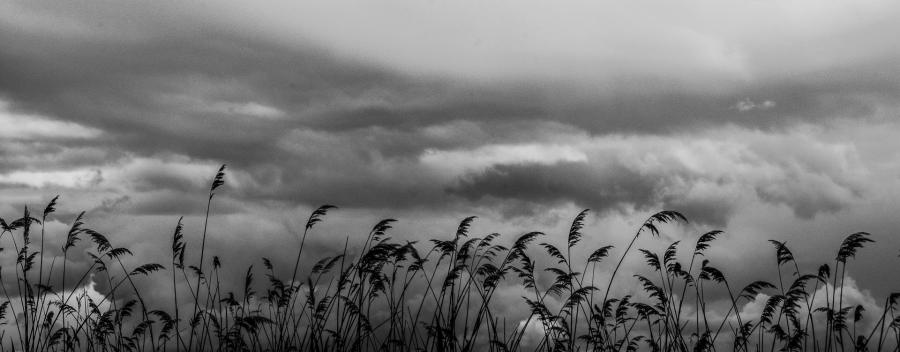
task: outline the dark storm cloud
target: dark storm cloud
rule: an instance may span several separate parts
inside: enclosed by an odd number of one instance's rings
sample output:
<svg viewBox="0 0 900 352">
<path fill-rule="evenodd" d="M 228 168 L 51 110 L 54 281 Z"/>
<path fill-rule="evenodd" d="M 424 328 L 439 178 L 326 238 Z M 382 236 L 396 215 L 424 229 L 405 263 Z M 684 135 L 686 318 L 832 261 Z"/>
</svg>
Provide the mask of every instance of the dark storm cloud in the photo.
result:
<svg viewBox="0 0 900 352">
<path fill-rule="evenodd" d="M 13 111 L 32 113 L 70 121 L 104 132 L 93 140 L 60 141 L 30 149 L 36 155 L 48 155 L 56 167 L 124 158 L 122 151 L 136 156 L 185 155 L 198 159 L 226 162 L 252 178 L 240 192 L 246 198 L 341 204 L 358 207 L 441 207 L 447 200 L 428 179 L 434 175 L 415 166 L 416 158 L 428 148 L 452 149 L 523 140 L 523 134 L 539 139 L 542 127 L 551 122 L 593 135 L 617 133 L 663 134 L 725 123 L 765 129 L 837 118 L 869 118 L 880 110 L 896 108 L 890 98 L 899 92 L 896 78 L 878 73 L 888 63 L 743 84 L 721 93 L 676 90 L 677 82 L 625 81 L 619 86 L 590 93 L 579 92 L 579 87 L 551 83 L 538 88 L 526 83 L 493 84 L 419 78 L 349 60 L 341 60 L 310 44 L 298 50 L 216 29 L 172 32 L 138 41 L 55 37 L 46 33 L 21 33 L 8 28 L 2 38 L 9 49 L 0 53 L 0 92 L 12 103 Z M 480 179 L 465 180 L 452 192 L 472 201 L 478 193 L 504 198 L 511 190 L 499 175 L 516 174 L 511 180 L 544 190 L 526 196 L 529 202 L 573 200 L 595 207 L 615 207 L 625 204 L 652 206 L 659 202 L 649 189 L 662 186 L 660 180 L 638 175 L 592 177 L 590 169 L 538 167 L 534 174 L 503 165 L 492 168 Z M 133 175 L 135 190 L 165 189 L 182 192 L 198 185 L 175 176 L 150 172 Z M 469 121 L 475 134 L 427 135 L 428 128 Z M 740 111 L 734 104 L 747 99 L 777 102 L 771 109 Z M 632 181 L 621 192 L 602 193 L 617 186 L 582 185 L 578 180 L 606 182 Z M 10 167 L 39 166 L 35 158 L 3 158 Z M 727 211 L 713 212 L 709 221 L 723 222 Z M 728 209 L 709 204 L 689 203 L 699 209 Z M 301 151 L 285 149 L 284 142 L 305 145 Z M 808 217 L 817 211 L 800 207 L 799 213 Z M 783 196 L 761 192 L 763 198 L 778 200 Z M 835 210 L 839 205 L 827 203 L 817 203 Z M 146 210 L 156 213 L 159 206 L 148 206 Z M 104 150 L 99 157 L 91 148 Z"/>
<path fill-rule="evenodd" d="M 795 77 L 744 84 L 721 93 L 678 91 L 678 82 L 662 80 L 637 83 L 625 81 L 617 88 L 597 88 L 549 84 L 540 89 L 527 82 L 507 84 L 467 83 L 418 78 L 354 61 L 339 59 L 312 45 L 290 48 L 210 27 L 194 28 L 184 25 L 181 31 L 162 31 L 143 40 L 112 40 L 101 37 L 71 38 L 41 32 L 31 33 L 7 27 L 2 38 L 7 48 L 0 56 L 0 73 L 4 78 L 0 90 L 19 109 L 76 122 L 107 131 L 103 141 L 145 155 L 171 151 L 205 159 L 234 160 L 246 165 L 281 156 L 272 143 L 287 131 L 297 128 L 342 131 L 375 127 L 412 131 L 456 119 L 492 124 L 508 121 L 558 121 L 597 135 L 620 131 L 660 133 L 715 123 L 733 123 L 749 126 L 782 126 L 799 120 L 870 116 L 880 105 L 895 106 L 890 98 L 899 92 L 896 78 L 882 73 L 893 61 L 858 67 L 808 73 Z M 745 114 L 730 108 L 745 98 L 776 100 L 777 108 Z M 280 117 L 247 116 L 248 110 L 222 104 L 261 104 L 283 113 Z M 416 153 L 433 146 L 424 141 L 385 151 Z"/>
<path fill-rule="evenodd" d="M 446 190 L 450 194 L 460 196 L 474 203 L 488 201 L 497 208 L 505 208 L 507 214 L 521 216 L 571 203 L 579 207 L 598 210 L 649 211 L 656 209 L 680 209 L 697 221 L 721 227 L 726 225 L 734 210 L 750 201 L 788 207 L 799 218 L 813 218 L 821 214 L 833 214 L 864 198 L 868 188 L 859 178 L 865 173 L 855 150 L 843 144 L 821 142 L 804 131 L 773 133 L 752 132 L 741 129 L 722 129 L 716 138 L 708 137 L 706 131 L 667 137 L 597 137 L 569 140 L 585 150 L 585 159 L 576 161 L 503 163 L 465 173 Z M 477 158 L 477 153 L 469 153 L 470 157 Z"/>
<path fill-rule="evenodd" d="M 223 42 L 199 38 L 166 38 L 150 43 L 57 43 L 47 38 L 17 38 L 7 41 L 14 50 L 4 51 L 2 74 L 5 78 L 2 90 L 19 107 L 50 116 L 59 117 L 102 129 L 109 133 L 109 142 L 119 144 L 141 153 L 179 152 L 207 158 L 229 155 L 242 159 L 258 157 L 269 150 L 264 141 L 291 121 L 271 121 L 264 118 L 227 115 L 221 112 L 191 111 L 212 102 L 236 99 L 240 102 L 260 102 L 256 99 L 276 100 L 283 95 L 277 92 L 293 91 L 290 81 L 278 80 L 266 81 L 268 75 L 300 80 L 307 89 L 323 89 L 342 79 L 316 70 L 330 65 L 321 65 L 326 59 L 308 55 L 298 59 L 294 53 L 281 52 L 277 54 L 260 47 L 243 47 L 237 37 Z M 283 96 L 292 104 L 304 104 L 298 98 L 315 99 L 308 96 Z M 362 82 L 369 78 L 364 76 L 356 80 Z"/>
<path fill-rule="evenodd" d="M 635 210 L 646 212 L 662 209 L 678 209 L 694 222 L 719 227 L 725 226 L 734 206 L 723 199 L 689 199 L 683 193 L 676 196 L 666 194 L 664 188 L 672 182 L 661 175 L 643 175 L 638 172 L 614 163 L 598 167 L 586 163 L 562 162 L 554 165 L 528 164 L 495 166 L 480 173 L 466 176 L 447 190 L 451 194 L 461 196 L 473 202 L 487 202 L 502 210 L 507 217 L 532 216 L 537 212 L 573 202 L 577 207 L 593 209 L 595 213 L 604 214 L 611 211 L 625 213 Z"/>
<path fill-rule="evenodd" d="M 596 207 L 599 212 L 617 208 L 625 203 L 630 203 L 642 209 L 653 203 L 657 183 L 630 170 L 610 164 L 601 175 L 587 163 L 569 162 L 562 162 L 554 165 L 528 164 L 494 166 L 479 174 L 467 176 L 460 180 L 459 184 L 450 188 L 448 192 L 476 201 L 489 197 L 499 198 L 501 202 L 508 199 L 518 199 L 538 204 L 545 203 L 549 206 L 563 202 L 573 201 L 582 207 Z"/>
</svg>

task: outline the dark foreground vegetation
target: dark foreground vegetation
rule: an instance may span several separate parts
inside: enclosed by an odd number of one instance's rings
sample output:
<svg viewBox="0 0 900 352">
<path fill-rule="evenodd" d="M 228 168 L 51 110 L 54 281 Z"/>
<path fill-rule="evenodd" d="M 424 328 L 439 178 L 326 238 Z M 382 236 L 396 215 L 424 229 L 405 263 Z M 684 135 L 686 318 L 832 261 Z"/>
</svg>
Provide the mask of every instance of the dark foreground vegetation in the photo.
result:
<svg viewBox="0 0 900 352">
<path fill-rule="evenodd" d="M 586 210 L 576 215 L 568 233 L 556 237 L 533 231 L 507 240 L 494 233 L 477 239 L 468 232 L 474 218 L 463 219 L 454 235 L 421 243 L 395 242 L 388 235 L 393 219 L 379 221 L 355 249 L 332 257 L 306 259 L 303 247 L 307 237 L 333 206 L 323 205 L 309 216 L 290 268 L 274 268 L 271 261 L 262 257 L 262 267 L 242 269 L 244 288 L 226 291 L 222 283 L 236 281 L 226 263 L 206 249 L 206 222 L 200 238 L 186 239 L 179 220 L 171 236 L 171 256 L 149 264 L 129 265 L 130 250 L 113 244 L 106 236 L 85 226 L 82 213 L 72 223 L 63 243 L 45 243 L 42 223 L 55 211 L 56 198 L 39 213 L 25 212 L 20 218 L 2 222 L 2 240 L 9 258 L 2 268 L 2 349 L 25 351 L 227 351 L 246 350 L 293 351 L 558 351 L 725 351 L 839 351 L 896 350 L 900 339 L 900 319 L 894 308 L 900 293 L 884 298 L 882 312 L 864 312 L 863 307 L 845 304 L 844 287 L 848 262 L 871 238 L 864 232 L 849 235 L 838 247 L 833 261 L 805 273 L 784 243 L 772 241 L 778 276 L 770 281 L 732 282 L 703 256 L 721 232 L 702 233 L 679 262 L 678 241 L 661 253 L 631 247 L 640 236 L 659 236 L 663 224 L 688 220 L 676 211 L 664 211 L 651 215 L 637 230 L 630 243 L 613 251 L 612 245 L 598 248 L 584 258 L 572 257 L 573 248 L 580 244 Z M 521 288 L 523 320 L 508 321 L 497 313 L 496 291 L 509 286 Z M 151 307 L 136 283 L 152 275 L 156 281 L 170 282 L 171 303 Z M 619 271 L 626 256 L 643 256 L 649 268 L 643 276 Z M 74 253 L 87 253 L 93 262 L 85 271 L 71 274 L 68 263 Z M 744 304 L 765 297 L 764 310 L 752 320 L 738 314 Z M 108 281 L 102 297 L 91 297 L 78 288 L 98 279 Z M 224 165 L 213 179 L 206 211 L 207 221 L 215 193 L 224 183 Z M 708 301 L 713 290 L 730 301 L 721 312 L 712 312 Z M 642 287 L 642 294 L 614 298 L 609 292 L 624 285 Z M 44 255 L 50 246 L 61 246 L 61 256 Z"/>
</svg>

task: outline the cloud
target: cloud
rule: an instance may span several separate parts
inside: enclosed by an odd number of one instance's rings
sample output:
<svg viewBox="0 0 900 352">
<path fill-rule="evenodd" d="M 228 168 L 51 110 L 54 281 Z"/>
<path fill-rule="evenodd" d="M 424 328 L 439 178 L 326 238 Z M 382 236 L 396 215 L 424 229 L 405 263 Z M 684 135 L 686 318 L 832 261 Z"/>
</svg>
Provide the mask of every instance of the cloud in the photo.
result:
<svg viewBox="0 0 900 352">
<path fill-rule="evenodd" d="M 247 102 L 213 101 L 206 101 L 196 97 L 172 96 L 173 97 L 164 96 L 159 99 L 168 104 L 182 106 L 185 110 L 200 114 L 216 114 L 228 116 L 245 117 L 272 118 L 278 118 L 286 116 L 284 112 L 274 107 L 254 102 Z"/>
<path fill-rule="evenodd" d="M 777 105 L 774 101 L 770 100 L 765 100 L 758 103 L 747 98 L 738 102 L 731 107 L 740 112 L 746 112 L 754 110 L 768 110 L 773 108 Z"/>
<path fill-rule="evenodd" d="M 653 181 L 642 177 L 630 170 L 612 165 L 607 172 L 598 172 L 588 163 L 564 162 L 551 165 L 532 164 L 508 165 L 499 165 L 461 179 L 458 185 L 450 187 L 447 192 L 473 200 L 481 200 L 487 197 L 498 199 L 500 203 L 509 200 L 521 200 L 535 204 L 547 203 L 554 205 L 561 202 L 572 201 L 584 207 L 595 207 L 602 211 L 621 206 L 625 203 L 633 203 L 643 208 L 652 201 L 654 189 Z"/>
<path fill-rule="evenodd" d="M 682 209 L 697 220 L 721 226 L 725 224 L 731 213 L 743 204 L 756 201 L 787 206 L 798 216 L 808 218 L 819 214 L 839 211 L 859 198 L 865 185 L 857 181 L 866 173 L 857 153 L 850 145 L 820 142 L 811 131 L 801 129 L 777 134 L 729 128 L 688 135 L 661 137 L 640 136 L 583 138 L 570 140 L 585 157 L 586 161 L 562 161 L 550 164 L 533 162 L 498 164 L 465 173 L 447 191 L 471 200 L 497 200 L 493 204 L 521 201 L 531 204 L 531 210 L 518 215 L 527 215 L 542 207 L 574 202 L 577 206 L 601 210 L 630 209 L 630 205 L 641 210 L 668 208 Z"/>
<path fill-rule="evenodd" d="M 791 6 L 742 4 L 741 23 L 767 22 L 786 36 L 773 43 L 757 30 L 711 21 L 711 13 L 732 14 L 733 6 L 718 5 L 708 9 L 653 7 L 650 12 L 638 5 L 582 3 L 586 11 L 562 11 L 541 5 L 493 4 L 474 14 L 464 4 L 404 4 L 406 9 L 422 15 L 406 17 L 385 9 L 357 12 L 372 5 L 340 2 L 318 7 L 276 2 L 250 6 L 239 2 L 227 3 L 212 9 L 196 5 L 113 3 L 91 10 L 75 6 L 51 6 L 43 2 L 8 3 L 1 25 L 7 49 L 0 56 L 1 91 L 18 109 L 106 131 L 114 140 L 145 153 L 161 150 L 210 158 L 258 159 L 272 151 L 269 142 L 298 127 L 340 131 L 377 126 L 392 129 L 426 128 L 455 120 L 539 126 L 541 122 L 558 122 L 594 133 L 625 131 L 663 133 L 715 123 L 734 123 L 749 126 L 782 127 L 798 120 L 815 121 L 846 117 L 883 117 L 897 110 L 898 81 L 890 69 L 900 59 L 870 36 L 863 22 L 880 29 L 895 22 L 878 20 L 895 10 L 888 2 L 871 2 L 853 12 L 872 21 L 851 20 L 835 5 L 803 17 Z M 755 109 L 761 116 L 748 120 L 732 105 L 748 96 L 764 96 L 778 102 L 778 109 Z M 337 30 L 315 13 L 367 18 Z M 814 45 L 774 55 L 771 46 L 811 41 Z M 808 51 L 823 57 L 821 49 L 833 55 L 825 59 L 787 64 Z M 431 18 L 415 31 L 406 31 L 402 24 L 410 18 Z M 473 51 L 465 39 L 483 37 L 499 37 Z M 516 20 L 502 25 L 481 16 L 493 14 Z M 457 18 L 433 18 L 433 8 L 446 9 Z M 859 40 L 831 42 L 836 31 Z M 524 25 L 532 20 L 547 24 L 552 31 Z M 841 46 L 848 42 L 866 46 L 857 52 Z M 815 27 L 802 31 L 791 31 L 801 22 Z M 391 41 L 384 38 L 406 38 L 416 32 L 424 36 Z M 853 52 L 853 60 L 832 59 Z M 592 39 L 584 33 L 596 33 L 601 39 Z M 405 48 L 388 50 L 386 44 Z"/>
<path fill-rule="evenodd" d="M 359 1 L 337 1 L 314 7 L 299 3 L 274 1 L 251 5 L 235 2 L 220 7 L 214 20 L 289 45 L 304 40 L 327 46 L 340 55 L 412 72 L 488 80 L 498 79 L 515 80 L 523 77 L 599 81 L 634 75 L 673 78 L 690 83 L 751 78 L 758 75 L 777 76 L 785 72 L 811 71 L 850 61 L 864 61 L 893 54 L 881 45 L 884 37 L 871 38 L 869 33 L 888 33 L 897 28 L 892 18 L 900 9 L 890 1 L 871 1 L 861 5 L 838 2 L 819 7 L 806 1 L 791 4 L 726 2 L 693 6 L 678 6 L 661 4 L 577 1 L 564 8 L 537 1 L 482 3 L 467 1 L 448 3 L 421 3 L 413 1 L 396 1 L 386 6 Z M 346 24 L 337 28 L 327 19 L 339 18 Z M 249 18 L 267 18 L 267 24 L 260 25 Z"/>
<path fill-rule="evenodd" d="M 41 171 L 37 172 L 17 171 L 0 175 L 0 184 L 25 185 L 23 186 L 38 188 L 52 185 L 56 186 L 76 188 L 84 188 L 98 185 L 102 180 L 102 176 L 99 170 L 73 170 L 71 171 L 61 171 L 55 172 Z"/>
<path fill-rule="evenodd" d="M 816 333 L 820 335 L 824 334 L 826 323 L 825 313 L 817 310 L 819 308 L 826 308 L 830 306 L 835 306 L 839 303 L 844 307 L 851 307 L 855 309 L 858 305 L 864 309 L 862 319 L 857 323 L 860 333 L 868 333 L 874 328 L 883 311 L 883 309 L 871 292 L 860 287 L 852 277 L 845 277 L 842 285 L 837 287 L 837 292 L 832 284 L 822 285 L 817 285 L 813 279 L 807 283 L 807 289 L 810 294 L 808 299 L 812 304 L 812 318 L 816 329 Z M 743 305 L 740 310 L 741 317 L 744 321 L 759 320 L 770 295 L 761 293 L 751 301 Z M 810 310 L 803 301 L 798 313 L 801 323 L 805 325 L 809 318 L 808 314 Z M 848 318 L 849 325 L 853 325 L 852 309 Z"/>
<path fill-rule="evenodd" d="M 83 126 L 73 122 L 56 120 L 41 116 L 30 114 L 23 114 L 11 110 L 9 102 L 5 100 L 0 99 L 0 126 L 4 126 L 0 131 L 0 137 L 12 140 L 26 140 L 38 138 L 65 139 L 86 139 L 98 137 L 102 132 L 97 129 Z"/>
<path fill-rule="evenodd" d="M 529 164 L 552 165 L 559 162 L 587 162 L 587 156 L 582 152 L 570 146 L 556 145 L 524 144 L 526 145 L 487 145 L 471 150 L 446 150 L 426 149 L 419 158 L 420 162 L 428 167 L 435 168 L 452 175 L 458 175 L 468 171 L 479 171 L 498 164 Z"/>
<path fill-rule="evenodd" d="M 58 292 L 50 292 L 56 297 L 65 297 L 59 299 L 69 306 L 78 308 L 85 307 L 89 307 L 93 304 L 99 312 L 104 313 L 108 311 L 113 305 L 108 297 L 102 292 L 97 291 L 93 275 L 90 275 L 87 283 L 81 287 L 71 289 Z M 37 301 L 37 309 L 50 313 L 55 316 L 60 316 L 58 306 L 51 304 L 49 299 Z M 61 326 L 65 323 L 72 325 L 76 325 L 80 322 L 68 315 L 60 315 L 64 318 L 62 320 L 54 319 L 50 315 L 48 325 L 51 321 Z M 5 326 L 0 327 L 0 332 L 8 336 L 13 336 L 18 332 L 14 324 L 2 324 Z M 23 319 L 22 311 L 16 312 L 13 308 L 3 313 L 9 314 L 11 312 L 18 315 L 17 319 Z M 18 296 L 13 299 L 19 299 Z"/>
</svg>

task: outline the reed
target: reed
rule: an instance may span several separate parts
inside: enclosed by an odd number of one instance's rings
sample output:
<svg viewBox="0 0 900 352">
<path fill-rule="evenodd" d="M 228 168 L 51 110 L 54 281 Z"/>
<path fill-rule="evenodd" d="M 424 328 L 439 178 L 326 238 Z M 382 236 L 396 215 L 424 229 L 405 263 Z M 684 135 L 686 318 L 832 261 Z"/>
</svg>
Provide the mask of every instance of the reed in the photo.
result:
<svg viewBox="0 0 900 352">
<path fill-rule="evenodd" d="M 308 239 L 336 206 L 324 205 L 311 212 L 297 240 L 296 255 L 290 268 L 279 268 L 268 257 L 247 268 L 228 268 L 227 260 L 207 251 L 208 227 L 216 193 L 227 182 L 224 164 L 212 179 L 200 238 L 187 238 L 181 218 L 176 221 L 171 237 L 171 257 L 156 263 L 134 264 L 130 249 L 114 246 L 106 235 L 85 226 L 85 213 L 76 216 L 58 249 L 46 241 L 44 225 L 59 203 L 55 196 L 37 217 L 26 207 L 21 216 L 9 222 L 1 219 L 3 239 L 14 248 L 15 262 L 0 268 L 0 321 L 10 327 L 0 334 L 0 349 L 31 351 L 580 351 L 835 351 L 897 350 L 900 345 L 900 315 L 895 314 L 900 293 L 889 295 L 867 325 L 865 307 L 846 304 L 844 289 L 851 260 L 874 239 L 866 232 L 853 233 L 838 245 L 834 261 L 805 272 L 785 242 L 773 240 L 775 277 L 743 284 L 730 279 L 705 256 L 724 232 L 711 230 L 698 236 L 683 259 L 679 254 L 683 241 L 672 242 L 661 252 L 634 247 L 645 233 L 659 239 L 664 225 L 688 221 L 681 213 L 669 210 L 649 215 L 620 253 L 610 244 L 584 250 L 585 224 L 589 210 L 576 214 L 567 233 L 558 236 L 532 231 L 508 240 L 495 233 L 477 237 L 472 231 L 476 217 L 464 218 L 448 236 L 421 242 L 395 241 L 389 234 L 395 219 L 378 221 L 355 248 L 349 236 L 342 251 L 318 258 L 304 250 Z M 166 287 L 172 300 L 159 307 L 151 306 L 138 287 L 149 276 Z M 523 319 L 504 316 L 510 302 L 497 302 L 498 290 L 520 289 Z M 644 259 L 646 269 L 620 276 L 625 259 L 637 255 Z M 91 259 L 88 268 L 78 273 L 70 273 L 73 250 Z M 760 316 L 746 317 L 739 313 L 750 303 L 765 301 Z M 107 287 L 100 296 L 91 296 L 81 288 L 102 279 Z M 222 282 L 244 282 L 236 293 Z M 243 273 L 241 278 L 228 277 L 232 273 Z"/>
</svg>

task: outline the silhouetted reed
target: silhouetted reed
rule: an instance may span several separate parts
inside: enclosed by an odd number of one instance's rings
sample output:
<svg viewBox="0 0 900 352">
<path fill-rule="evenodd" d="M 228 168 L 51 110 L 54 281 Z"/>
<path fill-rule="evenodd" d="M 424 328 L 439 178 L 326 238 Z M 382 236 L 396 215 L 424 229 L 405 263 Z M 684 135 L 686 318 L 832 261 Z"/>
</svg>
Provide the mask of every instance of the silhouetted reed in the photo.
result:
<svg viewBox="0 0 900 352">
<path fill-rule="evenodd" d="M 327 204 L 311 212 L 302 231 L 289 277 L 282 277 L 270 258 L 261 258 L 262 268 L 246 267 L 239 292 L 226 291 L 222 281 L 233 282 L 235 269 L 223 270 L 225 258 L 207 254 L 207 230 L 215 192 L 226 183 L 224 164 L 217 172 L 210 187 L 197 260 L 192 262 L 182 219 L 177 220 L 171 238 L 171 260 L 128 267 L 126 258 L 134 256 L 128 248 L 114 246 L 104 234 L 86 227 L 83 212 L 74 219 L 57 256 L 46 249 L 44 223 L 56 209 L 58 196 L 35 218 L 26 206 L 22 216 L 9 222 L 0 219 L 2 234 L 15 250 L 15 264 L 0 268 L 4 301 L 0 305 L 0 320 L 8 325 L 0 337 L 2 349 L 29 351 L 227 351 L 250 350 L 289 351 L 680 351 L 835 351 L 896 350 L 900 344 L 900 316 L 895 314 L 900 293 L 888 296 L 870 327 L 862 324 L 866 310 L 860 305 L 845 306 L 844 293 L 848 262 L 872 239 L 868 233 L 852 233 L 839 245 L 834 261 L 805 273 L 785 243 L 773 240 L 777 281 L 754 281 L 741 287 L 716 268 L 705 255 L 722 232 L 715 230 L 699 235 L 684 265 L 679 259 L 680 240 L 672 243 L 661 253 L 637 248 L 648 269 L 623 277 L 616 276 L 642 233 L 659 239 L 663 224 L 688 221 L 681 213 L 667 210 L 648 216 L 621 253 L 615 254 L 613 245 L 600 246 L 582 258 L 572 252 L 582 243 L 587 209 L 576 215 L 561 245 L 542 232 L 528 232 L 506 243 L 495 233 L 478 238 L 470 232 L 475 217 L 464 218 L 452 235 L 422 243 L 393 240 L 389 235 L 394 219 L 379 221 L 353 251 L 348 240 L 339 254 L 313 259 L 303 249 L 314 228 L 336 207 Z M 170 303 L 151 308 L 135 281 L 149 275 L 171 275 Z M 500 289 L 519 290 L 525 315 L 510 322 L 494 297 Z M 90 262 L 85 271 L 69 273 L 72 249 L 83 250 Z M 741 316 L 742 308 L 757 301 L 763 304 L 759 316 Z M 102 296 L 91 296 L 82 288 L 104 279 Z M 714 310 L 715 291 L 727 303 Z M 39 242 L 34 243 L 35 227 L 40 225 Z M 634 292 L 616 298 L 615 292 Z"/>
</svg>

